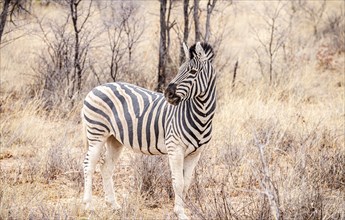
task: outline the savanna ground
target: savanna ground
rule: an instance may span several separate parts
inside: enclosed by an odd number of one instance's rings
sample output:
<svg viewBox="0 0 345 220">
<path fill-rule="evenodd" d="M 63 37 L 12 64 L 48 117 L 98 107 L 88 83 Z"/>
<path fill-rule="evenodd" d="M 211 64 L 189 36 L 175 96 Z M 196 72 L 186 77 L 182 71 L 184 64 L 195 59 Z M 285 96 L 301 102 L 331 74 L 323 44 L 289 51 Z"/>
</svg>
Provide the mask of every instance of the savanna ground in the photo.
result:
<svg viewBox="0 0 345 220">
<path fill-rule="evenodd" d="M 195 179 L 186 200 L 187 212 L 193 219 L 273 219 L 278 214 L 281 219 L 345 219 L 345 126 L 344 1 L 328 1 L 320 19 L 297 7 L 292 15 L 289 11 L 291 7 L 290 2 L 284 2 L 284 10 L 279 16 L 282 20 L 275 30 L 283 30 L 276 37 L 284 42 L 278 49 L 273 64 L 273 81 L 269 82 L 268 68 L 269 58 L 265 51 L 269 37 L 269 8 L 274 8 L 278 2 L 245 1 L 234 1 L 231 5 L 220 2 L 212 21 L 214 34 L 222 34 L 222 41 L 217 48 L 216 62 L 215 66 L 218 71 L 218 101 L 214 124 L 213 139 L 203 154 L 195 173 Z M 86 150 L 82 138 L 80 111 L 83 96 L 98 83 L 90 72 L 84 87 L 73 108 L 63 103 L 47 109 L 42 98 L 42 77 L 37 69 L 40 65 L 38 56 L 44 53 L 46 46 L 40 37 L 38 24 L 33 21 L 25 24 L 21 29 L 7 35 L 8 40 L 26 34 L 0 49 L 1 90 L 0 109 L 1 173 L 0 182 L 0 219 L 81 219 L 90 217 L 83 209 L 82 199 L 83 185 L 82 163 Z M 100 174 L 96 171 L 94 185 L 95 213 L 90 218 L 97 219 L 176 219 L 172 213 L 173 201 L 167 158 L 139 156 L 126 149 L 115 169 L 114 182 L 122 210 L 113 213 L 104 203 Z M 145 17 L 145 28 L 142 39 L 134 52 L 137 69 L 133 75 L 121 75 L 121 79 L 153 89 L 156 82 L 158 55 L 159 1 L 140 2 L 139 12 Z M 32 8 L 37 15 L 54 20 L 59 20 L 62 8 L 58 5 L 41 6 L 36 2 Z M 103 62 L 100 47 L 97 43 L 91 54 L 99 63 Z M 316 12 L 323 2 L 309 1 L 305 4 Z M 232 86 L 234 63 L 239 60 L 234 86 Z M 181 10 L 179 5 L 172 11 L 177 20 Z M 101 14 L 96 12 L 91 20 L 95 25 Z M 340 20 L 332 27 L 332 22 L 338 16 Z M 178 45 L 177 37 L 173 35 L 173 44 Z"/>
</svg>

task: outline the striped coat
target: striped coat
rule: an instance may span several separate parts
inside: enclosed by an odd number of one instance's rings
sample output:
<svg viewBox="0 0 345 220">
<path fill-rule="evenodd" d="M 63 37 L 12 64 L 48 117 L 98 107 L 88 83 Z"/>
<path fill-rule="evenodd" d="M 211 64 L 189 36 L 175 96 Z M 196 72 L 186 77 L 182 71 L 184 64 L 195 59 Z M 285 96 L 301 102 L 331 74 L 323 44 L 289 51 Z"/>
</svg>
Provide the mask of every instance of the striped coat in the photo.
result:
<svg viewBox="0 0 345 220">
<path fill-rule="evenodd" d="M 210 121 L 213 118 L 209 116 L 205 123 L 195 115 L 198 115 L 202 117 L 204 113 L 199 112 L 196 104 L 190 102 L 185 105 L 174 106 L 169 104 L 165 99 L 163 94 L 154 92 L 126 83 L 109 83 L 104 85 L 97 87 L 88 94 L 84 102 L 83 115 L 87 125 L 87 136 L 89 141 L 101 142 L 104 137 L 112 135 L 124 145 L 131 147 L 134 151 L 152 155 L 163 154 L 167 153 L 165 145 L 166 132 L 171 133 L 171 129 L 179 130 L 177 133 L 183 136 L 184 143 L 193 146 L 191 153 L 199 147 L 207 143 L 210 139 L 210 133 L 212 129 Z M 178 124 L 174 126 L 169 126 L 174 115 L 177 120 L 173 121 Z M 214 111 L 215 103 L 212 103 L 210 111 Z M 183 128 L 186 130 L 181 132 L 178 128 Z M 209 111 L 204 114 L 211 116 Z M 185 112 L 185 114 L 177 114 L 180 112 Z"/>
<path fill-rule="evenodd" d="M 135 151 L 150 155 L 168 154 L 175 194 L 175 206 L 174 210 L 180 219 L 188 218 L 184 213 L 182 194 L 186 192 L 191 181 L 192 172 L 200 156 L 200 149 L 211 140 L 212 120 L 214 115 L 216 104 L 215 72 L 212 66 L 213 56 L 213 49 L 207 44 L 199 44 L 185 50 L 188 60 L 180 67 L 179 74 L 169 84 L 164 94 L 155 92 L 127 83 L 108 83 L 95 88 L 85 97 L 82 114 L 89 150 L 85 158 L 84 165 L 85 185 L 84 202 L 90 208 L 92 189 L 92 175 L 103 145 L 107 144 L 107 154 L 102 171 L 106 199 L 115 209 L 120 207 L 116 201 L 111 180 L 112 170 L 123 146 L 130 147 Z"/>
</svg>

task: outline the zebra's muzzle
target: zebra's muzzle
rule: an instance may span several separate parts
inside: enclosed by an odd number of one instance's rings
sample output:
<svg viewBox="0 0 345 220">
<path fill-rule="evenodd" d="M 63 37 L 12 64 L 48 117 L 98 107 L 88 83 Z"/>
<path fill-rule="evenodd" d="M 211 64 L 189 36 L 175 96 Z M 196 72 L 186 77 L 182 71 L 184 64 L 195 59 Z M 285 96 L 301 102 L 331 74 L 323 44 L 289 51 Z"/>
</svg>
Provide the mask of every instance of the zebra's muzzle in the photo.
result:
<svg viewBox="0 0 345 220">
<path fill-rule="evenodd" d="M 181 99 L 177 94 L 176 96 L 176 84 L 169 84 L 164 93 L 166 100 L 171 104 L 176 106 L 176 105 L 180 103 Z"/>
</svg>

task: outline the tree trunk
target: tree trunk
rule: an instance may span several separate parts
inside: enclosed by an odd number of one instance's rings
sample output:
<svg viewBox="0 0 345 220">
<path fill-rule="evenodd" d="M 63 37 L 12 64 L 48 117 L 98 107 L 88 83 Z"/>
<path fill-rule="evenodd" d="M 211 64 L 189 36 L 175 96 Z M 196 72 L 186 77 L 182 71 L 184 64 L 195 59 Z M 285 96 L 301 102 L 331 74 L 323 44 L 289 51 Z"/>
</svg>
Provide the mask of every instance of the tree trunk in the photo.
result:
<svg viewBox="0 0 345 220">
<path fill-rule="evenodd" d="M 211 15 L 217 1 L 218 0 L 209 0 L 207 6 L 207 15 L 206 19 L 205 36 L 205 42 L 208 42 L 210 37 L 210 23 Z"/>
<path fill-rule="evenodd" d="M 166 65 L 168 65 L 169 61 L 169 52 L 171 41 L 170 34 L 170 30 L 173 26 L 173 24 L 170 24 L 170 20 L 172 5 L 172 1 L 174 0 L 168 0 L 167 3 L 168 3 L 167 14 L 165 22 L 166 30 L 166 53 L 167 59 L 166 57 L 167 62 Z"/>
<path fill-rule="evenodd" d="M 194 0 L 194 18 L 195 34 L 195 42 L 199 42 L 201 39 L 200 25 L 199 16 L 199 1 L 201 0 Z"/>
<path fill-rule="evenodd" d="M 181 42 L 180 51 L 180 66 L 184 61 L 185 63 L 185 55 L 183 45 L 183 43 L 187 43 L 189 34 L 189 0 L 184 0 L 183 3 L 183 8 L 184 20 L 184 24 L 183 41 Z"/>
<path fill-rule="evenodd" d="M 79 5 L 80 1 L 77 2 L 73 0 L 71 0 L 70 5 L 71 12 L 74 31 L 75 33 L 75 41 L 74 60 L 74 83 L 72 97 L 74 94 L 74 92 L 78 91 L 78 93 L 81 89 L 81 82 L 82 72 L 80 64 L 80 55 L 79 51 L 80 47 L 80 42 L 79 35 L 80 29 L 78 29 L 78 3 Z"/>
<path fill-rule="evenodd" d="M 166 42 L 167 38 L 166 33 L 167 29 L 166 18 L 167 0 L 161 0 L 160 3 L 160 36 L 159 53 L 158 74 L 158 83 L 156 89 L 156 91 L 160 92 L 164 92 L 163 91 L 165 85 L 166 77 L 166 64 L 167 46 Z"/>
<path fill-rule="evenodd" d="M 269 84 L 272 85 L 273 77 L 273 58 L 275 51 L 274 53 L 273 44 L 275 35 L 274 30 L 276 29 L 275 20 L 276 22 L 275 18 L 272 18 L 272 23 L 270 29 L 271 27 L 270 39 L 268 47 L 269 63 Z"/>
<path fill-rule="evenodd" d="M 3 8 L 0 16 L 0 45 L 1 43 L 3 33 L 6 23 L 8 12 L 10 4 L 10 1 L 12 0 L 5 0 L 3 4 Z"/>
</svg>

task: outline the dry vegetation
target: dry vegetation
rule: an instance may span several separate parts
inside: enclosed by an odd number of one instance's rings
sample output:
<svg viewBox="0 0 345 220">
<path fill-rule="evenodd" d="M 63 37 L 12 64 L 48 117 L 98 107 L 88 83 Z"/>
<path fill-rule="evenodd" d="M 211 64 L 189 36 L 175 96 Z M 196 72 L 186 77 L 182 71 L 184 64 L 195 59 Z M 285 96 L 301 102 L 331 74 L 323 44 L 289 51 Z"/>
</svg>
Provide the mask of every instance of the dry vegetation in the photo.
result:
<svg viewBox="0 0 345 220">
<path fill-rule="evenodd" d="M 271 20 L 275 14 L 270 14 L 264 2 L 235 2 L 223 10 L 221 1 L 212 21 L 215 34 L 223 33 L 222 43 L 217 46 L 218 90 L 218 104 L 214 124 L 213 139 L 204 153 L 196 170 L 194 183 L 189 191 L 188 214 L 194 219 L 273 219 L 277 216 L 282 219 L 345 219 L 345 94 L 344 3 L 340 1 L 328 1 L 320 20 L 311 11 L 297 7 L 287 13 L 294 5 L 287 2 L 280 13 L 274 30 L 280 30 L 272 40 L 269 36 L 272 25 Z M 42 77 L 37 70 L 40 64 L 38 58 L 47 46 L 39 37 L 39 25 L 33 21 L 23 30 L 11 33 L 7 38 L 18 36 L 25 32 L 30 33 L 2 48 L 0 56 L 1 83 L 0 94 L 0 139 L 1 143 L 0 162 L 0 219 L 82 219 L 90 217 L 94 219 L 176 219 L 172 212 L 172 193 L 167 158 L 136 155 L 126 149 L 118 165 L 113 179 L 123 209 L 114 213 L 104 204 L 101 177 L 98 173 L 95 179 L 94 190 L 97 207 L 95 213 L 85 213 L 81 202 L 83 187 L 82 163 L 86 149 L 82 141 L 79 111 L 84 93 L 98 83 L 91 70 L 76 104 L 72 108 L 67 104 L 61 103 L 48 111 L 42 99 Z M 135 63 L 132 74 L 120 75 L 120 79 L 154 88 L 158 58 L 158 19 L 159 3 L 151 1 L 139 6 L 139 12 L 145 17 L 146 27 L 139 45 L 133 55 Z M 60 6 L 51 5 L 44 7 L 33 4 L 35 12 L 55 20 L 59 20 Z M 95 63 L 103 63 L 106 55 L 100 53 L 102 34 L 91 49 Z M 274 54 L 265 53 L 265 46 L 270 42 L 279 46 Z M 235 85 L 231 88 L 235 60 L 239 60 Z M 270 54 L 273 58 L 272 83 L 269 76 Z M 322 2 L 306 2 L 305 7 L 319 7 Z M 102 15 L 95 13 L 90 21 L 95 25 Z M 176 15 L 182 13 L 179 7 L 172 12 Z M 105 76 L 100 82 L 107 81 Z"/>
</svg>

